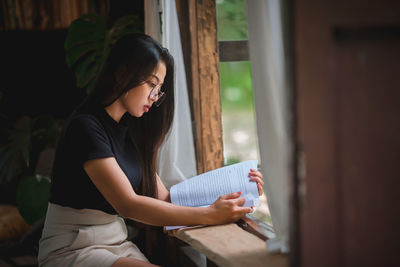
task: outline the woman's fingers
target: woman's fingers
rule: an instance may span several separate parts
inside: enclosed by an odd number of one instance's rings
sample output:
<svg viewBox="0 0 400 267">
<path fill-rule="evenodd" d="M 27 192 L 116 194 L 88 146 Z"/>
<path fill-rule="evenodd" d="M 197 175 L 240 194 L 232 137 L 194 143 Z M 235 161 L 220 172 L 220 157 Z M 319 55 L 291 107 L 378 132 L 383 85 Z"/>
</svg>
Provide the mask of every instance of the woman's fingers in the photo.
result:
<svg viewBox="0 0 400 267">
<path fill-rule="evenodd" d="M 227 194 L 220 197 L 220 199 L 228 200 L 229 199 L 234 199 L 238 198 L 241 194 L 241 192 L 236 192 L 228 194 Z"/>
<path fill-rule="evenodd" d="M 253 181 L 257 183 L 257 187 L 259 195 L 261 196 L 263 192 L 263 187 L 264 183 L 263 180 L 263 176 L 261 172 L 259 170 L 251 169 L 249 173 L 250 181 Z"/>
<path fill-rule="evenodd" d="M 263 194 L 263 180 L 262 180 L 258 177 L 251 177 L 250 180 L 256 182 L 257 182 L 257 186 L 258 192 L 260 196 Z"/>
<path fill-rule="evenodd" d="M 235 219 L 237 220 L 246 216 L 246 214 L 254 212 L 252 207 L 243 207 L 243 206 L 245 203 L 245 199 L 243 198 L 239 198 L 231 201 L 235 202 L 234 203 L 235 207 L 234 206 Z"/>
<path fill-rule="evenodd" d="M 243 206 L 245 202 L 245 198 L 238 198 L 234 200 L 234 203 L 239 206 Z"/>
<path fill-rule="evenodd" d="M 263 175 L 262 174 L 259 170 L 251 169 L 250 168 L 249 176 L 259 177 L 262 181 L 263 178 Z"/>
<path fill-rule="evenodd" d="M 263 193 L 263 189 L 262 185 L 258 183 L 257 186 L 258 192 L 260 197 Z"/>
<path fill-rule="evenodd" d="M 254 212 L 251 207 L 242 207 L 245 203 L 245 199 L 242 197 L 240 197 L 240 191 L 235 193 L 228 194 L 222 196 L 213 203 L 210 207 L 213 211 L 212 213 L 214 218 L 214 222 L 219 224 L 224 223 L 237 221 L 238 219 L 242 218 L 248 213 Z"/>
<path fill-rule="evenodd" d="M 251 207 L 240 207 L 242 208 L 238 211 L 238 215 L 237 219 L 238 219 L 242 218 L 246 216 L 246 214 L 251 213 L 253 212 L 253 208 Z"/>
<path fill-rule="evenodd" d="M 263 180 L 259 177 L 255 176 L 251 176 L 250 179 L 250 181 L 253 181 L 259 183 L 262 187 L 264 184 Z"/>
</svg>

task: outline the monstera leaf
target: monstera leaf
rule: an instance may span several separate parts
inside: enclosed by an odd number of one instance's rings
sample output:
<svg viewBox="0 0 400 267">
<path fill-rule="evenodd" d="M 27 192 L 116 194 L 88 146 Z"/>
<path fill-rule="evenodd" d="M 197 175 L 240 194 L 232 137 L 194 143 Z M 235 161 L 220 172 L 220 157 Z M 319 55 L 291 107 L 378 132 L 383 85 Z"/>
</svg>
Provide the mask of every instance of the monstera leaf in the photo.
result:
<svg viewBox="0 0 400 267">
<path fill-rule="evenodd" d="M 111 28 L 107 28 L 107 22 L 103 16 L 96 14 L 87 14 L 73 21 L 70 26 L 67 35 L 64 47 L 66 54 L 66 61 L 68 66 L 74 69 L 75 73 L 77 87 L 86 89 L 86 94 L 91 91 L 106 60 L 111 48 L 116 41 L 128 34 L 142 32 L 143 24 L 136 15 L 130 15 L 119 18 Z"/>
<path fill-rule="evenodd" d="M 28 224 L 32 225 L 39 220 L 45 216 L 47 210 L 48 200 L 50 192 L 50 179 L 39 175 L 33 175 L 35 176 L 24 177 L 20 182 L 18 186 L 16 200 L 17 206 L 19 211 L 21 215 Z"/>
<path fill-rule="evenodd" d="M 32 135 L 32 118 L 25 116 L 23 116 L 16 122 L 14 126 L 8 129 L 4 129 L 7 139 L 5 143 L 1 145 L 0 150 L 0 184 L 4 184 L 10 182 L 14 176 L 19 174 L 25 168 L 29 166 L 30 162 L 30 154 Z"/>
<path fill-rule="evenodd" d="M 9 182 L 14 178 L 24 173 L 33 174 L 41 151 L 47 148 L 54 148 L 56 145 L 57 139 L 61 131 L 62 124 L 63 122 L 49 115 L 41 115 L 36 117 L 22 116 L 10 127 L 2 129 L 6 137 L 4 141 L 0 146 L 0 184 L 5 184 Z"/>
</svg>

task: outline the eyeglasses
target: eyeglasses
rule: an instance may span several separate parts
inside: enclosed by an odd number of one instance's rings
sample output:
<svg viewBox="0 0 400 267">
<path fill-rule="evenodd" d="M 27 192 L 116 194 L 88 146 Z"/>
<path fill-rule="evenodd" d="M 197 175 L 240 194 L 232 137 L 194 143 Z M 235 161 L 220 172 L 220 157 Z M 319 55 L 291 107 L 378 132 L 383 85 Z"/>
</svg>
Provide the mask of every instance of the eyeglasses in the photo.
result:
<svg viewBox="0 0 400 267">
<path fill-rule="evenodd" d="M 152 88 L 150 92 L 149 97 L 152 101 L 156 101 L 154 103 L 157 107 L 161 105 L 161 104 L 165 98 L 165 92 L 161 91 L 162 84 L 158 84 L 158 85 L 155 84 L 150 81 L 146 81 L 147 84 Z"/>
</svg>

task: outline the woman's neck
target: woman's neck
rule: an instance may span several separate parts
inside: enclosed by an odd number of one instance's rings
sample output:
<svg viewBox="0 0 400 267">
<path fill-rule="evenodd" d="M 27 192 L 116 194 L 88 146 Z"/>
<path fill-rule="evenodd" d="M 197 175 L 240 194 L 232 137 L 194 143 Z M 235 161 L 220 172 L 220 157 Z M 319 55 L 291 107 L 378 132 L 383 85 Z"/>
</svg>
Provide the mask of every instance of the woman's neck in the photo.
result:
<svg viewBox="0 0 400 267">
<path fill-rule="evenodd" d="M 120 120 L 125 113 L 126 111 L 121 104 L 119 100 L 118 98 L 116 101 L 115 101 L 110 105 L 104 108 L 110 117 L 118 123 L 119 123 Z"/>
</svg>

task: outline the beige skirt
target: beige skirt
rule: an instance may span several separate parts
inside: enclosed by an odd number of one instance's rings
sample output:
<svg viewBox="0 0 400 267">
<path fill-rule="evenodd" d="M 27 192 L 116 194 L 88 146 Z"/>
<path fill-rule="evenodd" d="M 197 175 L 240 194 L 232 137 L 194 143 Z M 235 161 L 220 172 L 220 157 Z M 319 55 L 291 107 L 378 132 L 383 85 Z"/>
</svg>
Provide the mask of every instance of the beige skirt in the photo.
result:
<svg viewBox="0 0 400 267">
<path fill-rule="evenodd" d="M 147 262 L 148 261 L 135 244 L 126 240 L 127 236 L 127 229 L 124 220 L 120 217 L 116 215 L 111 215 L 98 210 L 88 209 L 84 209 L 80 210 L 49 203 L 42 235 L 39 244 L 39 252 L 38 259 L 39 265 L 44 267 L 53 266 L 61 267 L 66 266 L 111 266 L 119 257 L 130 257 Z"/>
</svg>

